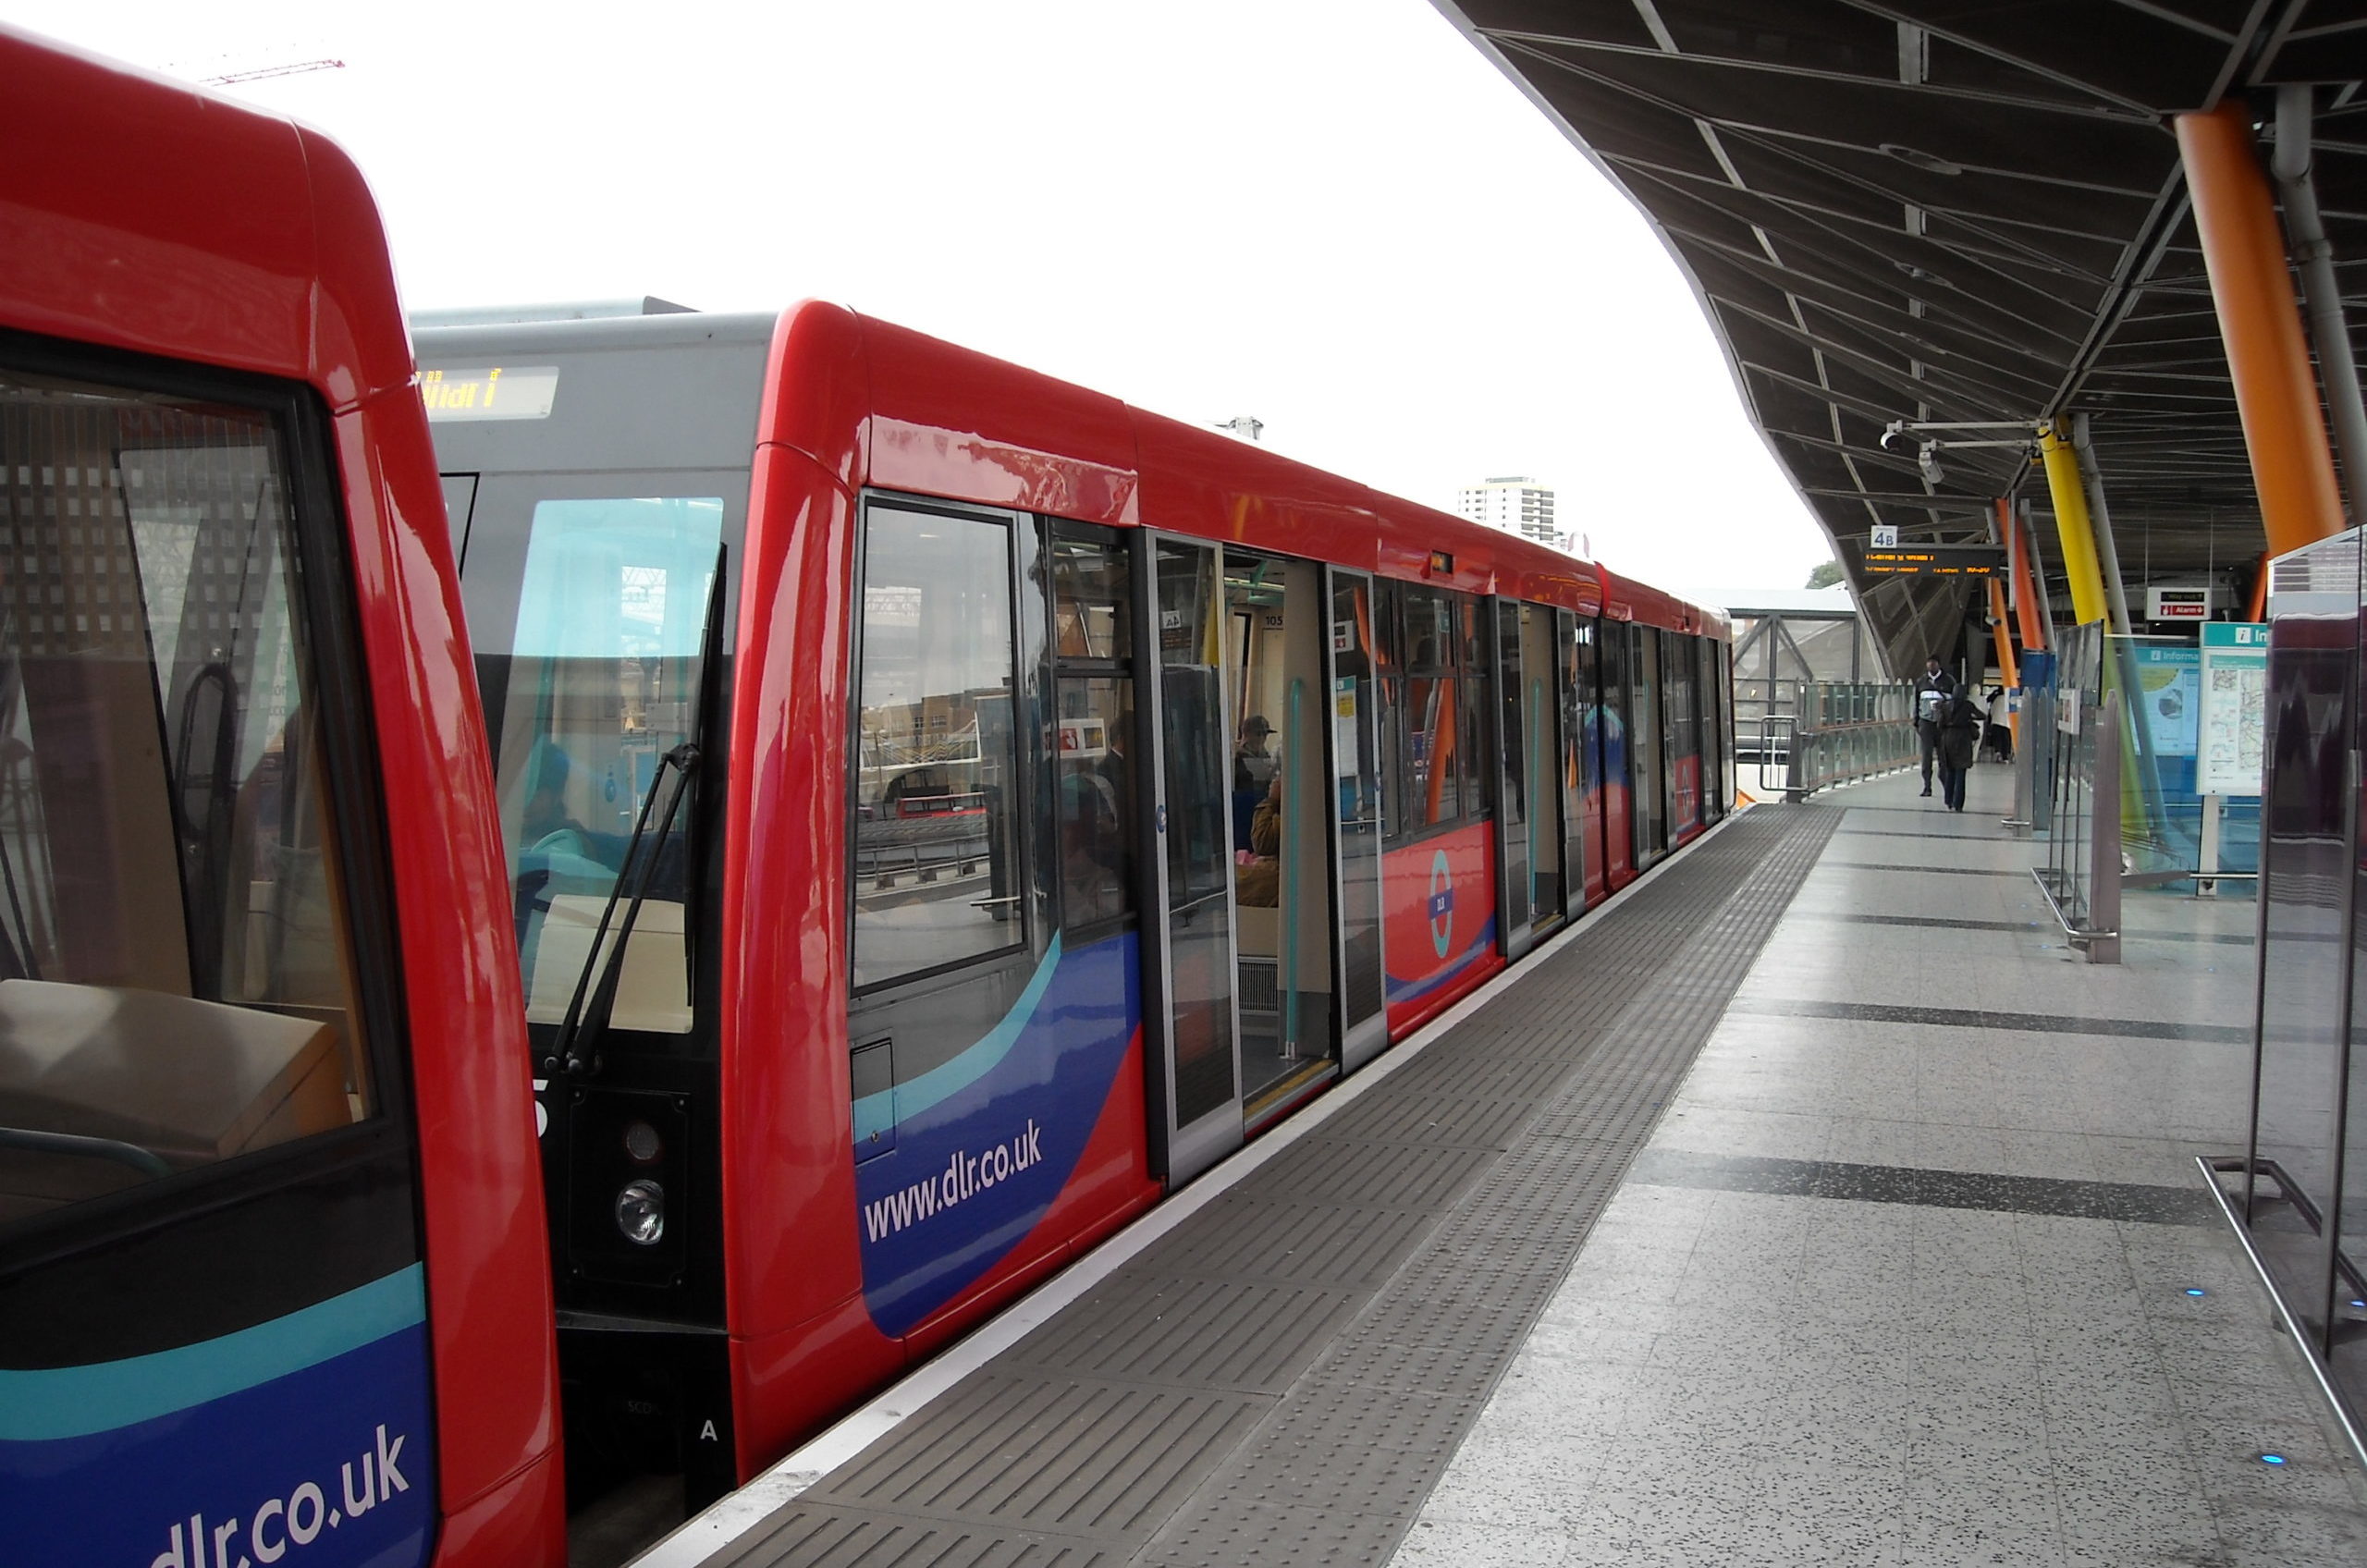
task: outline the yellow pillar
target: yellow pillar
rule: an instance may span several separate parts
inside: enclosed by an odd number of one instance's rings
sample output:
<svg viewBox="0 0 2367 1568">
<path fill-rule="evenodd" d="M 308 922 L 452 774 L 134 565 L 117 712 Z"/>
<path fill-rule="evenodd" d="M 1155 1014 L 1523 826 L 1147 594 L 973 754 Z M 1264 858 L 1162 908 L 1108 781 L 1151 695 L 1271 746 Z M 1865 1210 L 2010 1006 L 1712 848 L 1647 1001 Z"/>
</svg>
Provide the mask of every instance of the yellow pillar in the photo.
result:
<svg viewBox="0 0 2367 1568">
<path fill-rule="evenodd" d="M 2106 600 L 2077 457 L 2071 443 L 2058 435 L 2054 424 L 2042 423 L 2039 428 L 2040 442 L 2077 623 L 2085 624 L 2106 619 Z"/>
<path fill-rule="evenodd" d="M 2213 111 L 2177 116 L 2176 130 L 2271 553 L 2281 554 L 2338 532 L 2344 527 L 2341 502 L 2309 349 L 2305 341 L 2283 238 L 2247 107 L 2232 98 Z"/>
</svg>

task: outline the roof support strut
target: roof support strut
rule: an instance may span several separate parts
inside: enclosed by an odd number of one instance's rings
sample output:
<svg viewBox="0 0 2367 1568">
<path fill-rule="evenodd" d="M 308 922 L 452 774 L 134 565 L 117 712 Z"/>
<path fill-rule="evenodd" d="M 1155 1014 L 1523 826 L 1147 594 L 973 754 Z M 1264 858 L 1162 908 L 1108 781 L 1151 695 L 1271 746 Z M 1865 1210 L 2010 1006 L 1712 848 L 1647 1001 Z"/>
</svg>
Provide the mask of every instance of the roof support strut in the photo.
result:
<svg viewBox="0 0 2367 1568">
<path fill-rule="evenodd" d="M 2177 116 L 2176 128 L 2271 554 L 2282 554 L 2340 531 L 2344 521 L 2324 420 L 2266 176 L 2260 165 L 2248 108 L 2232 98 L 2213 111 Z"/>
</svg>

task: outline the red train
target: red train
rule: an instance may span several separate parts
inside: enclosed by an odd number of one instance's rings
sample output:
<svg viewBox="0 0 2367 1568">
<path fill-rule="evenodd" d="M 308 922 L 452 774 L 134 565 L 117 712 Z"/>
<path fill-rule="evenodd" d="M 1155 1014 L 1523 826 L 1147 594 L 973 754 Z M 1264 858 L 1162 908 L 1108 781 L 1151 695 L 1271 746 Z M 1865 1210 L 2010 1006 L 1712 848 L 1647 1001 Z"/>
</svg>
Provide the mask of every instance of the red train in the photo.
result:
<svg viewBox="0 0 2367 1568">
<path fill-rule="evenodd" d="M 311 132 L 6 38 L 13 162 L 0 187 L 13 259 L 0 290 L 0 455 L 11 556 L 0 587 L 0 1516 L 15 1562 L 171 1564 L 560 1561 L 559 1421 L 576 1503 L 652 1471 L 686 1477 L 666 1512 L 719 1491 L 1461 997 L 1722 814 L 1732 789 L 1723 622 L 1587 564 L 836 307 L 422 330 L 416 392 L 374 212 L 350 165 Z"/>
<path fill-rule="evenodd" d="M 429 441 L 376 212 L 357 169 L 325 139 L 280 120 L 0 32 L 0 1543 L 12 1566 L 188 1568 L 439 1561 L 487 1567 L 559 1561 L 565 1548 L 551 1297 L 501 840 Z"/>
</svg>

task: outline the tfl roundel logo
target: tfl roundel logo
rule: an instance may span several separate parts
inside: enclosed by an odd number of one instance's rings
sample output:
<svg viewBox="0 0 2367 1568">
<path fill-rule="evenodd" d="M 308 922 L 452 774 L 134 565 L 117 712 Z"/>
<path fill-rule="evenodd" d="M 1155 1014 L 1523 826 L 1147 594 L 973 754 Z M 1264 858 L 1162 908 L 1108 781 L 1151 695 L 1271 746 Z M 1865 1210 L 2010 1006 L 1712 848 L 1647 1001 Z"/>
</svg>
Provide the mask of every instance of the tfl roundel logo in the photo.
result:
<svg viewBox="0 0 2367 1568">
<path fill-rule="evenodd" d="M 1452 943 L 1454 900 L 1453 882 L 1446 852 L 1435 851 L 1428 885 L 1427 910 L 1435 952 L 1441 958 L 1447 956 Z"/>
</svg>

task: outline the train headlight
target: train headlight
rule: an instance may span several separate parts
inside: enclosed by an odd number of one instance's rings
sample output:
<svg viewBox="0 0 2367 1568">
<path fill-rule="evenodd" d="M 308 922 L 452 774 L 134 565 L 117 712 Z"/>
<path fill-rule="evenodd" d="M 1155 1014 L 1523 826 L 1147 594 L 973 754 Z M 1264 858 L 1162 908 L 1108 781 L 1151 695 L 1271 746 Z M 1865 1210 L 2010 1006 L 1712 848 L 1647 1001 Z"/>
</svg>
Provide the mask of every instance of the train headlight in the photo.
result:
<svg viewBox="0 0 2367 1568">
<path fill-rule="evenodd" d="M 639 1179 L 630 1182 L 619 1191 L 615 1203 L 615 1215 L 619 1231 L 629 1242 L 641 1245 L 655 1245 L 663 1236 L 665 1226 L 665 1200 L 662 1186 L 653 1180 Z"/>
</svg>

